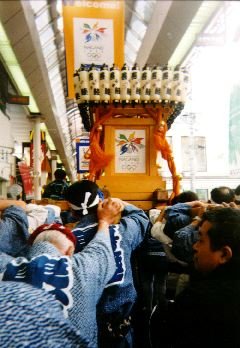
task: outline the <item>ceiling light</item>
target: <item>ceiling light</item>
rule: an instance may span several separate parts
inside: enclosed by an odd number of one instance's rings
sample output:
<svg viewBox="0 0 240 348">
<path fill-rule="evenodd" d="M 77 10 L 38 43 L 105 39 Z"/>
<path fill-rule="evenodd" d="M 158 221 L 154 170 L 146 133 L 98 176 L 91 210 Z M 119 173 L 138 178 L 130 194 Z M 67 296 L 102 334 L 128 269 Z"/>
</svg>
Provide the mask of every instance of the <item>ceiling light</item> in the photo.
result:
<svg viewBox="0 0 240 348">
<path fill-rule="evenodd" d="M 41 123 L 40 127 L 41 131 L 44 131 L 45 132 L 46 142 L 48 144 L 48 148 L 52 151 L 55 151 L 56 149 L 56 148 L 52 140 L 51 136 L 50 136 L 47 128 L 45 124 L 46 123 Z"/>
<path fill-rule="evenodd" d="M 34 98 L 31 93 L 29 86 L 21 69 L 16 58 L 1 22 L 0 23 L 0 50 L 2 59 L 4 64 L 16 86 L 16 87 L 20 92 L 22 96 L 29 96 L 29 103 L 28 107 L 31 113 L 39 113 L 39 110 L 36 103 Z"/>
<path fill-rule="evenodd" d="M 203 1 L 203 2 L 193 19 L 187 30 L 176 48 L 168 63 L 170 66 L 174 66 L 182 62 L 186 54 L 194 43 L 199 34 L 203 29 L 207 22 L 218 7 L 221 3 L 221 1 Z"/>
</svg>

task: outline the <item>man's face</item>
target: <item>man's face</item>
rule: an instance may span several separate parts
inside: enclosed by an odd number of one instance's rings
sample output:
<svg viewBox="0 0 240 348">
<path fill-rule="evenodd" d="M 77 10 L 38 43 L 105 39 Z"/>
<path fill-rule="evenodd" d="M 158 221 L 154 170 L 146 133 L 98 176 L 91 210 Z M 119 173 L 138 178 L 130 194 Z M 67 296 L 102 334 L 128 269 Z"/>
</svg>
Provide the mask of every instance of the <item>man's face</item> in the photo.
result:
<svg viewBox="0 0 240 348">
<path fill-rule="evenodd" d="M 210 240 L 207 232 L 212 226 L 211 222 L 205 221 L 202 224 L 199 229 L 199 234 L 198 241 L 193 245 L 194 255 L 194 265 L 197 270 L 203 273 L 208 273 L 212 271 L 221 264 L 223 263 L 223 254 L 222 249 L 213 251 L 211 248 L 210 244 Z"/>
</svg>

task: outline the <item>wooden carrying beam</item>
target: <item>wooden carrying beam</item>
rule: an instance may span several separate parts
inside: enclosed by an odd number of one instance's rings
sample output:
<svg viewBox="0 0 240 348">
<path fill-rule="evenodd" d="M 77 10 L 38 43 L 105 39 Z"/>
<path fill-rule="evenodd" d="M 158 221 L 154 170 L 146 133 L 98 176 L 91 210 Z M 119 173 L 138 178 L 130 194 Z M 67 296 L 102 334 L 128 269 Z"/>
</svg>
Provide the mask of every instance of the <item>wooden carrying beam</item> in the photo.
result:
<svg viewBox="0 0 240 348">
<path fill-rule="evenodd" d="M 47 204 L 55 205 L 61 208 L 61 211 L 65 211 L 70 210 L 70 207 L 67 201 L 63 200 L 54 200 L 46 198 L 44 198 L 40 200 L 32 200 L 32 203 L 39 205 L 49 205 Z"/>
</svg>

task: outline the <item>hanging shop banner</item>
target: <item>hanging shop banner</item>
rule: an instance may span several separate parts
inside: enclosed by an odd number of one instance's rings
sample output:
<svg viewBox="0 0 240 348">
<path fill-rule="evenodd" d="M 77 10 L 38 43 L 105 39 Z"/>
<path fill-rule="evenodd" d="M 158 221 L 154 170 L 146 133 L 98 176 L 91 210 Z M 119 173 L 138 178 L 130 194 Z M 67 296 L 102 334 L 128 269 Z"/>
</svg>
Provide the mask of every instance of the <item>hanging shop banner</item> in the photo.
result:
<svg viewBox="0 0 240 348">
<path fill-rule="evenodd" d="M 67 72 L 68 84 L 68 98 L 74 98 L 74 90 L 73 75 L 75 70 L 79 69 L 81 64 L 93 64 L 97 65 L 108 64 L 110 67 L 114 62 L 117 66 L 122 67 L 124 60 L 124 1 L 106 1 L 96 0 L 94 1 L 84 1 L 78 2 L 78 6 L 64 6 L 63 10 L 64 30 L 66 53 Z"/>
<path fill-rule="evenodd" d="M 31 169 L 25 162 L 21 161 L 23 162 L 18 162 L 19 171 L 22 179 L 24 190 L 26 197 L 27 200 L 32 199 L 33 199 L 34 195 L 33 188 L 33 181 L 31 171 Z"/>
<path fill-rule="evenodd" d="M 49 164 L 47 163 L 46 156 L 47 150 L 46 137 L 46 133 L 43 131 L 41 131 L 41 169 L 42 171 L 46 171 L 50 172 L 49 168 Z M 30 167 L 33 167 L 34 161 L 34 156 L 33 139 L 34 133 L 33 129 L 30 133 Z"/>
<path fill-rule="evenodd" d="M 87 158 L 87 153 L 89 149 L 90 143 L 89 139 L 81 139 L 80 142 L 76 143 L 76 148 L 77 166 L 77 173 L 84 173 L 89 172 L 89 161 L 91 161 Z"/>
</svg>

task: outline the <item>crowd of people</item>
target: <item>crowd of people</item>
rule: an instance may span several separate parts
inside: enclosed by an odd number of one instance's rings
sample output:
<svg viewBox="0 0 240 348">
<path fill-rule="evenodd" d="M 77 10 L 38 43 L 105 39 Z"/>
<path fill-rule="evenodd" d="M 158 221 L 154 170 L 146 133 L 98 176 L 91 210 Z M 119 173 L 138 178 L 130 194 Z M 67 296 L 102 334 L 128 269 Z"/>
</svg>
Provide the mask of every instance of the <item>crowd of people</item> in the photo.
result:
<svg viewBox="0 0 240 348">
<path fill-rule="evenodd" d="M 239 347 L 238 328 L 240 321 L 240 227 L 239 186 L 235 191 L 227 187 L 216 187 L 211 192 L 211 201 L 203 202 L 199 200 L 197 194 L 191 191 L 183 192 L 168 205 L 146 212 L 118 198 L 106 197 L 96 183 L 88 180 L 78 181 L 68 186 L 59 182 L 65 178 L 61 171 L 62 179 L 57 179 L 57 185 L 45 188 L 55 199 L 54 186 L 69 205 L 70 225 L 63 222 L 59 208 L 52 205 L 39 206 L 34 204 L 26 204 L 23 200 L 0 199 L 1 218 L 0 223 L 0 337 L 1 347 L 35 347 L 146 348 L 166 348 L 215 346 L 222 347 Z M 174 292 L 170 294 L 168 286 L 170 272 L 178 275 Z"/>
</svg>

